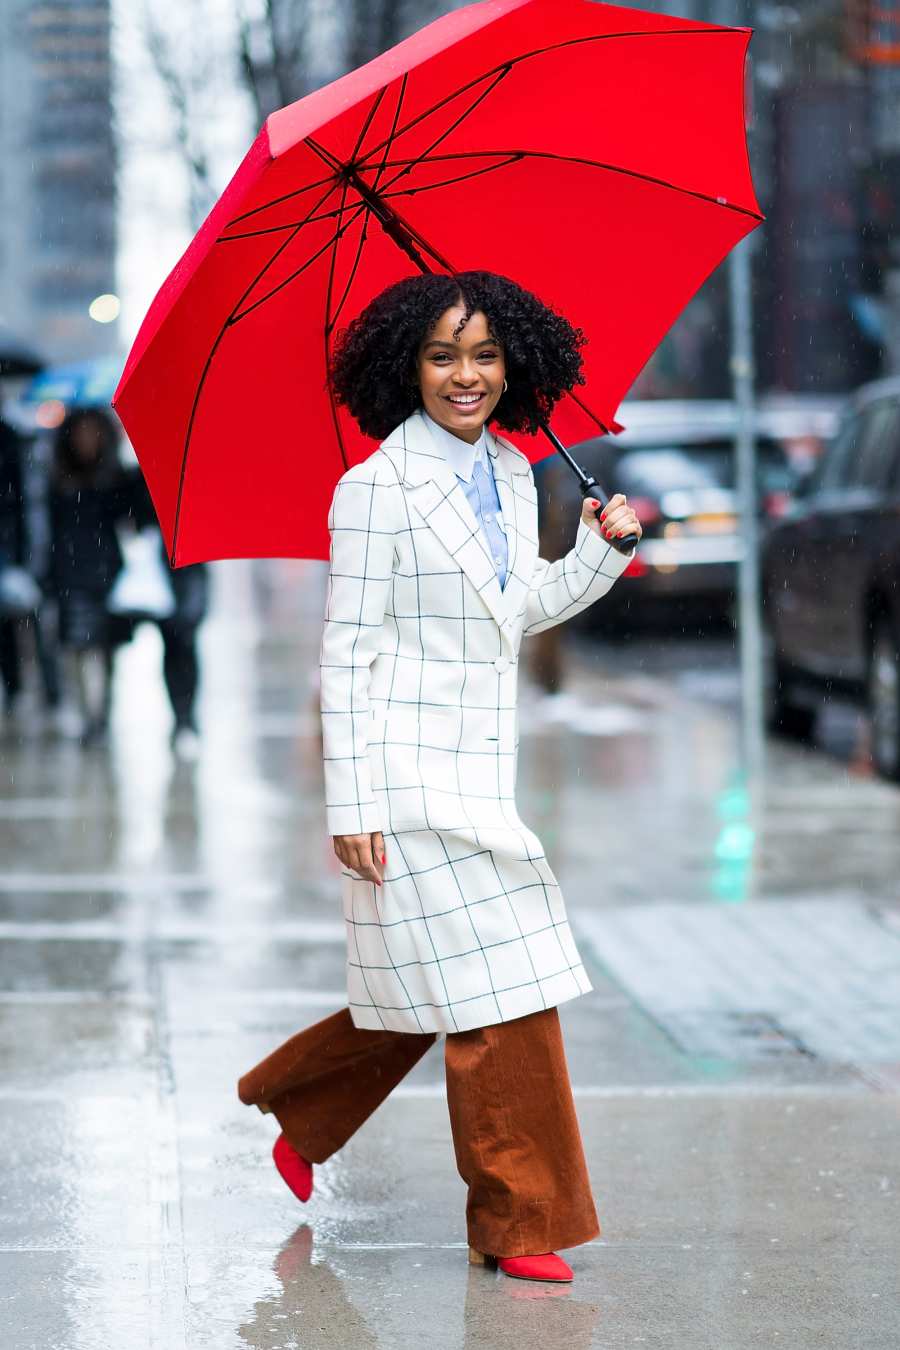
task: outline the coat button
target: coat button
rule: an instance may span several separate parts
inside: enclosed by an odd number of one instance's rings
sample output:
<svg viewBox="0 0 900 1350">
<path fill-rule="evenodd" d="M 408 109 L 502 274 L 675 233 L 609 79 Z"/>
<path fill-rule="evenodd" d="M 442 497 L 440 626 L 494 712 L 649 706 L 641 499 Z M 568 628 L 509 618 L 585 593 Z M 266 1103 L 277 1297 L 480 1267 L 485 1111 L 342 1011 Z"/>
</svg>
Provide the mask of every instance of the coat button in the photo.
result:
<svg viewBox="0 0 900 1350">
<path fill-rule="evenodd" d="M 510 663 L 508 659 L 502 656 L 495 659 L 493 663 L 494 669 L 499 673 L 505 672 L 509 667 Z"/>
</svg>

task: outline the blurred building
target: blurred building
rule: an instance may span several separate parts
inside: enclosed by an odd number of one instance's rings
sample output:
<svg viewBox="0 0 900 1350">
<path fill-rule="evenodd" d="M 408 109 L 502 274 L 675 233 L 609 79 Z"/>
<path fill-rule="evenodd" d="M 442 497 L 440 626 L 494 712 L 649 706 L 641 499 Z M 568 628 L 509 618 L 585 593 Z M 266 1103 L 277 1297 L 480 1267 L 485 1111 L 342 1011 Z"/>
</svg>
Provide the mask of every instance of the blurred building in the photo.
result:
<svg viewBox="0 0 900 1350">
<path fill-rule="evenodd" d="M 896 0 L 800 0 L 753 3 L 748 0 L 639 0 L 640 6 L 714 23 L 751 26 L 751 157 L 756 191 L 768 220 L 752 237 L 757 379 L 761 389 L 830 393 L 843 391 L 880 374 L 900 372 L 900 3 Z M 658 350 L 632 391 L 633 396 L 728 396 L 728 267 L 718 268 Z"/>
<path fill-rule="evenodd" d="M 109 0 L 0 0 L 0 314 L 12 328 L 35 343 L 49 358 L 68 359 L 106 353 L 116 348 L 115 322 L 97 323 L 89 315 L 90 304 L 99 296 L 114 292 L 116 237 L 115 169 Z"/>
</svg>

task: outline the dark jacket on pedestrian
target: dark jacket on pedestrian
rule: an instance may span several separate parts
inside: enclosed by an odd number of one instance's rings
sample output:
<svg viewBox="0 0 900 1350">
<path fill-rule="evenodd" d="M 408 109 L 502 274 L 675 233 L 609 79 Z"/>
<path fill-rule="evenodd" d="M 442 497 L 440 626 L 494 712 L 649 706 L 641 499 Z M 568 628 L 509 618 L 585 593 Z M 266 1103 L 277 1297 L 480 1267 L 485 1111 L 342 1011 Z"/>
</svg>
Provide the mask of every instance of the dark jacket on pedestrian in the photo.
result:
<svg viewBox="0 0 900 1350">
<path fill-rule="evenodd" d="M 57 434 L 48 504 L 51 534 L 47 587 L 58 599 L 61 642 L 74 647 L 103 646 L 109 643 L 109 618 L 106 608 L 107 597 L 123 564 L 117 526 L 129 509 L 122 473 L 117 461 L 115 432 L 109 419 L 99 411 L 84 410 L 70 415 Z M 78 423 L 90 420 L 101 446 L 93 462 L 80 461 L 72 440 Z"/>
<path fill-rule="evenodd" d="M 25 547 L 25 519 L 22 480 L 20 439 L 8 424 L 0 420 L 0 566 L 21 565 L 24 559 Z"/>
<path fill-rule="evenodd" d="M 62 597 L 71 589 L 83 590 L 106 598 L 122 565 L 122 556 L 117 533 L 117 523 L 123 513 L 121 493 L 114 486 L 77 489 L 73 491 L 55 491 L 51 494 L 50 507 L 52 536 L 50 576 L 55 592 Z"/>
</svg>

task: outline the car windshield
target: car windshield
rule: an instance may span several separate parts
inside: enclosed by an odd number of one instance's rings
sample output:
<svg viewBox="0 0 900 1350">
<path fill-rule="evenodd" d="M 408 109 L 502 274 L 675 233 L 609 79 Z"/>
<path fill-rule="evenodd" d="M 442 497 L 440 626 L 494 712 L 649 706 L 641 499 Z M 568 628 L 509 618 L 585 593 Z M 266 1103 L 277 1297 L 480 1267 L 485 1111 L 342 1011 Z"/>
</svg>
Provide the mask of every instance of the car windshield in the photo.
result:
<svg viewBox="0 0 900 1350">
<path fill-rule="evenodd" d="M 716 441 L 683 447 L 663 444 L 632 449 L 622 448 L 616 466 L 616 479 L 622 490 L 635 495 L 653 495 L 674 490 L 734 489 L 735 483 L 735 460 L 733 444 L 729 441 Z M 793 486 L 794 476 L 783 452 L 777 444 L 761 440 L 757 442 L 757 485 L 762 492 L 787 491 Z"/>
</svg>

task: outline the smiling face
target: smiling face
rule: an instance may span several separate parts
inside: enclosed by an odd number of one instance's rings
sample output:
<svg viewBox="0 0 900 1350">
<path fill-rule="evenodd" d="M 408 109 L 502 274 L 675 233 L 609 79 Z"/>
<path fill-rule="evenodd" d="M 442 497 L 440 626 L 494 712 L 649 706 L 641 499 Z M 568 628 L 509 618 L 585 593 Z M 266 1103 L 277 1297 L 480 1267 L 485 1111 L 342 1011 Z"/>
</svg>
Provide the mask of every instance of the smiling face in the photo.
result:
<svg viewBox="0 0 900 1350">
<path fill-rule="evenodd" d="M 460 331 L 459 327 L 465 318 L 465 306 L 458 304 L 445 311 L 420 345 L 417 360 L 417 372 L 424 409 L 436 422 L 461 439 L 474 444 L 501 397 L 505 375 L 505 362 L 501 345 L 491 336 L 486 316 L 481 311 L 474 311 Z"/>
</svg>

